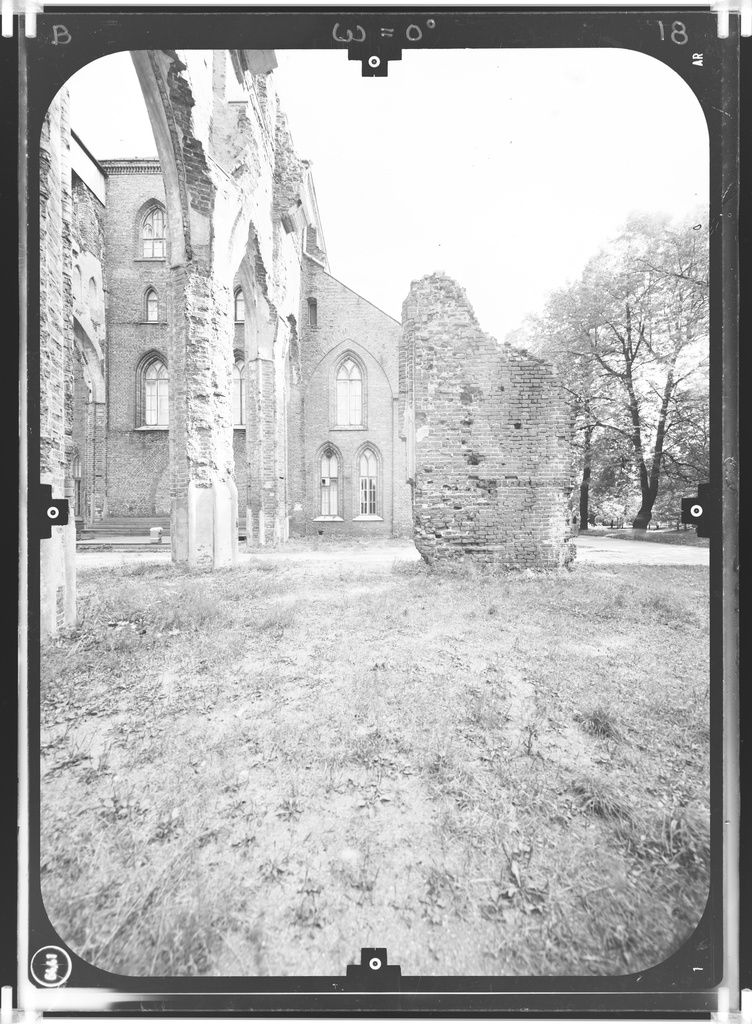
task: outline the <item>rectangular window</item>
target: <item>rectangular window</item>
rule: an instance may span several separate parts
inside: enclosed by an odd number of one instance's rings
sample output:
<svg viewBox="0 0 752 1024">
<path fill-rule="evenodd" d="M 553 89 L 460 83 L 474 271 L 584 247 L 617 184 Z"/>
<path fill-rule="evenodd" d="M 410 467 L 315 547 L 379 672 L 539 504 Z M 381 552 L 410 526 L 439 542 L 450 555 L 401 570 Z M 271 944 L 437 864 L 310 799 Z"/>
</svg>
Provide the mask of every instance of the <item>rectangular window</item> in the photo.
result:
<svg viewBox="0 0 752 1024">
<path fill-rule="evenodd" d="M 145 424 L 148 426 L 157 424 L 157 381 L 147 381 L 145 391 Z"/>
<path fill-rule="evenodd" d="M 158 424 L 163 425 L 168 425 L 168 380 L 160 380 L 158 383 Z"/>
<path fill-rule="evenodd" d="M 317 312 L 317 299 L 308 299 L 308 321 L 310 327 L 318 327 Z"/>
<path fill-rule="evenodd" d="M 337 416 L 336 423 L 346 425 L 349 423 L 349 381 L 345 380 L 337 380 Z"/>
<path fill-rule="evenodd" d="M 350 398 L 349 425 L 361 425 L 361 411 L 362 407 L 361 400 L 361 380 L 350 380 Z"/>
<path fill-rule="evenodd" d="M 234 425 L 242 425 L 245 423 L 244 412 L 244 382 L 242 378 L 234 380 L 233 397 L 233 421 Z"/>
<path fill-rule="evenodd" d="M 360 485 L 360 515 L 376 515 L 376 483 L 375 478 L 368 478 L 361 478 Z"/>
<path fill-rule="evenodd" d="M 145 425 L 149 426 L 156 425 L 168 425 L 168 380 L 154 380 L 146 382 L 145 405 Z"/>
</svg>

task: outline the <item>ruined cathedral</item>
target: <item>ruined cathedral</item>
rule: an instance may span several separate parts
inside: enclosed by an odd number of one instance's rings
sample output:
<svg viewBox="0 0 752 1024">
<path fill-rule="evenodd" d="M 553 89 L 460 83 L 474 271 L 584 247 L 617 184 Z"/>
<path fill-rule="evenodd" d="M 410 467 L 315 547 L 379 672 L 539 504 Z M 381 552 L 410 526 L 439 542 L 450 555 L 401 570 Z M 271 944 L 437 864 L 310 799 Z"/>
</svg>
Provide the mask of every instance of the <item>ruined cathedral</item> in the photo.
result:
<svg viewBox="0 0 752 1024">
<path fill-rule="evenodd" d="M 297 154 L 275 92 L 272 51 L 139 51 L 132 55 L 153 130 L 158 159 L 115 159 L 92 153 L 71 129 L 66 91 L 60 92 L 43 121 L 40 157 L 40 480 L 69 501 L 75 515 L 42 550 L 41 627 L 47 633 L 75 617 L 75 536 L 106 524 L 169 525 L 173 560 L 191 565 L 234 565 L 239 543 L 254 547 L 309 536 L 412 537 L 425 558 L 471 552 L 512 566 L 568 562 L 569 420 L 549 366 L 482 334 L 462 289 L 441 273 L 413 282 L 399 323 L 331 274 L 310 164 Z"/>
</svg>

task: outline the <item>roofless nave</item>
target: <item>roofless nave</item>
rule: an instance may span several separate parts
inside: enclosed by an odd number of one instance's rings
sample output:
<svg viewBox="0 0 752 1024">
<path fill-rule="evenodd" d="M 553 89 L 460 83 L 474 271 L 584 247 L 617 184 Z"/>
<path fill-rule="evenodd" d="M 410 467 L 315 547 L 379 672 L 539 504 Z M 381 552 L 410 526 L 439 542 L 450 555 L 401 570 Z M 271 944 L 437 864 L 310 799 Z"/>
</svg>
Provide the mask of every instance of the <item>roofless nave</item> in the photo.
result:
<svg viewBox="0 0 752 1024">
<path fill-rule="evenodd" d="M 267 51 L 139 51 L 132 55 L 154 134 L 159 160 L 96 160 L 70 131 L 68 98 L 63 91 L 51 106 L 42 133 L 40 178 L 41 412 L 41 482 L 68 496 L 84 524 L 110 517 L 169 517 L 173 561 L 218 567 L 235 564 L 241 518 L 251 547 L 314 534 L 395 535 L 411 533 L 426 559 L 467 554 L 509 565 L 559 565 L 573 557 L 569 537 L 569 420 L 549 367 L 523 352 L 500 345 L 480 331 L 463 291 L 441 273 L 413 282 L 401 325 L 331 275 L 310 166 L 296 154 L 274 87 L 275 54 Z M 42 628 L 46 633 L 75 620 L 74 518 L 42 546 Z"/>
</svg>

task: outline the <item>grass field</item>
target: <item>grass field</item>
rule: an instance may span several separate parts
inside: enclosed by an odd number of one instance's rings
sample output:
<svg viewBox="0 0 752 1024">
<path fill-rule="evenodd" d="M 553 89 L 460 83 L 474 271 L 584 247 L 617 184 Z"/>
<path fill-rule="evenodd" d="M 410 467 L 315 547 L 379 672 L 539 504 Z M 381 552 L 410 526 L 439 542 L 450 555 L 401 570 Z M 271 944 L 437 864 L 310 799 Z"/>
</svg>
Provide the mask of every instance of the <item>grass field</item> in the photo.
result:
<svg viewBox="0 0 752 1024">
<path fill-rule="evenodd" d="M 104 969 L 130 975 L 341 975 L 365 945 L 385 946 L 404 974 L 613 975 L 641 970 L 664 959 L 689 936 L 703 911 L 708 887 L 708 795 L 707 570 L 701 567 L 581 566 L 570 572 L 491 575 L 469 568 L 438 574 L 419 561 L 377 565 L 275 558 L 272 554 L 237 569 L 209 574 L 146 562 L 116 569 L 79 568 L 80 626 L 43 649 L 42 754 L 42 889 L 47 912 L 62 938 L 82 957 Z"/>
</svg>

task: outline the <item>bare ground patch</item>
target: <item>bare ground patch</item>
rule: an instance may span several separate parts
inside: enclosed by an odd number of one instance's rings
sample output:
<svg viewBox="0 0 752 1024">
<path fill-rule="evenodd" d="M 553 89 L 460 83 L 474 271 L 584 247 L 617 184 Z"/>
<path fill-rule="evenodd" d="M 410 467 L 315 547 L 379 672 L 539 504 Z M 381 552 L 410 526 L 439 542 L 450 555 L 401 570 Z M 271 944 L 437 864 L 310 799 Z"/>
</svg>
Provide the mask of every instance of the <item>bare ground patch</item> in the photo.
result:
<svg viewBox="0 0 752 1024">
<path fill-rule="evenodd" d="M 498 576 L 467 569 L 434 574 L 421 562 L 310 561 L 291 553 L 216 574 L 180 572 L 167 564 L 82 572 L 80 626 L 43 650 L 42 763 L 42 888 L 47 912 L 63 938 L 81 955 L 104 969 L 132 975 L 342 974 L 363 945 L 388 945 L 390 958 L 410 974 L 620 974 L 642 969 L 667 957 L 694 930 L 707 898 L 708 773 L 707 570 L 699 567 L 635 566 Z"/>
</svg>

